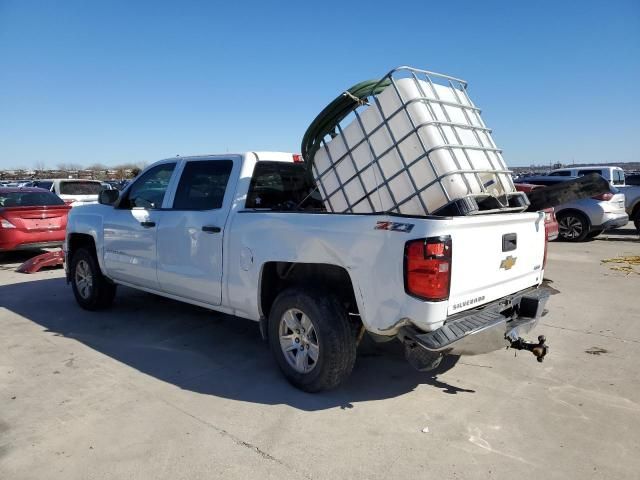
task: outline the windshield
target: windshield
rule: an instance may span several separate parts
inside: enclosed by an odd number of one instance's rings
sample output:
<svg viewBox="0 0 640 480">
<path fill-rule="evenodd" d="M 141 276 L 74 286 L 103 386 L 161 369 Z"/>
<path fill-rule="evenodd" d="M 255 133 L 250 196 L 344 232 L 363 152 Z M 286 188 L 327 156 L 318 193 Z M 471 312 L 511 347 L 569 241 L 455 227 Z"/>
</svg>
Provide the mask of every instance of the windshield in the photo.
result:
<svg viewBox="0 0 640 480">
<path fill-rule="evenodd" d="M 67 195 L 96 195 L 100 193 L 103 189 L 101 183 L 96 181 L 68 181 L 60 183 L 60 194 Z"/>
<path fill-rule="evenodd" d="M 64 201 L 51 192 L 8 192 L 4 193 L 0 192 L 0 207 L 14 207 L 37 206 L 50 206 L 65 205 Z"/>
</svg>

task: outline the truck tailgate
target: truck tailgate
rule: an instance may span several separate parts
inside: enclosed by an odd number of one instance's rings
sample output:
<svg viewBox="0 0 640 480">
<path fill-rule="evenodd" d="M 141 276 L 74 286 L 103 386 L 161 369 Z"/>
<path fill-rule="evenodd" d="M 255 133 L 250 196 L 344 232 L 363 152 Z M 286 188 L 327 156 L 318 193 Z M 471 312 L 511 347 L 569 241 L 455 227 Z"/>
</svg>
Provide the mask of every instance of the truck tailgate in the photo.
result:
<svg viewBox="0 0 640 480">
<path fill-rule="evenodd" d="M 542 279 L 546 235 L 544 224 L 544 213 L 511 213 L 460 218 L 453 221 L 451 287 L 447 314 L 451 315 L 476 307 L 540 283 Z"/>
</svg>

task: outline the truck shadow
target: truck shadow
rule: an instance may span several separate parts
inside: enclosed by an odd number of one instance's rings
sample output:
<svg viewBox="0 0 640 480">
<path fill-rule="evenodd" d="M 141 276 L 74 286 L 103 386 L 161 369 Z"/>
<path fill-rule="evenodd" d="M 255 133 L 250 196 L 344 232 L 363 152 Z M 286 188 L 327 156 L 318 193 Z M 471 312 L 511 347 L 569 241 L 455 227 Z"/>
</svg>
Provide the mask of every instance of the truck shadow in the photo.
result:
<svg viewBox="0 0 640 480">
<path fill-rule="evenodd" d="M 457 357 L 446 358 L 437 370 L 424 373 L 413 370 L 404 359 L 402 346 L 397 342 L 378 344 L 368 341 L 362 343 L 353 374 L 345 385 L 333 391 L 316 394 L 306 394 L 289 385 L 277 368 L 266 343 L 262 341 L 256 323 L 126 288 L 120 287 L 115 305 L 108 311 L 86 312 L 76 305 L 70 289 L 61 277 L 0 286 L 0 306 L 42 326 L 46 332 L 76 340 L 141 372 L 189 391 L 249 402 L 268 404 L 288 404 L 299 409 L 311 411 L 336 407 L 351 408 L 355 402 L 396 397 L 411 391 L 421 384 L 427 384 L 448 394 L 475 392 L 449 384 L 437 377 L 456 364 Z"/>
</svg>

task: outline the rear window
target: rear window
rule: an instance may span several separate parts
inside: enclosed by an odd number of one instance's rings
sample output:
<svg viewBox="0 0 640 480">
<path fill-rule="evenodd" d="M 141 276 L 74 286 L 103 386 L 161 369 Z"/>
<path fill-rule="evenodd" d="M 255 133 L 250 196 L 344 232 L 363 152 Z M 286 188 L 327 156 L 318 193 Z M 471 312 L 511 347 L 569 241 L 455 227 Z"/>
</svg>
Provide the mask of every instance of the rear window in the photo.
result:
<svg viewBox="0 0 640 480">
<path fill-rule="evenodd" d="M 292 163 L 261 161 L 256 164 L 245 204 L 246 208 L 272 209 L 279 210 L 312 209 L 325 209 L 318 193 L 307 174 L 304 164 L 298 163 Z"/>
<path fill-rule="evenodd" d="M 49 181 L 35 181 L 30 185 L 25 185 L 27 186 L 31 186 L 41 188 L 48 190 L 52 190 L 51 189 L 53 182 Z"/>
<path fill-rule="evenodd" d="M 191 161 L 187 163 L 183 171 L 175 196 L 173 208 L 187 210 L 209 210 L 218 209 L 222 206 L 227 185 L 234 163 L 230 160 L 212 160 L 210 161 Z"/>
<path fill-rule="evenodd" d="M 54 194 L 53 193 L 42 191 L 44 192 L 16 192 L 0 193 L 0 207 L 15 207 L 38 206 L 48 206 L 65 205 L 64 201 Z"/>
<path fill-rule="evenodd" d="M 86 181 L 78 181 L 70 182 L 60 182 L 60 194 L 67 195 L 98 195 L 103 188 L 100 182 Z"/>
</svg>

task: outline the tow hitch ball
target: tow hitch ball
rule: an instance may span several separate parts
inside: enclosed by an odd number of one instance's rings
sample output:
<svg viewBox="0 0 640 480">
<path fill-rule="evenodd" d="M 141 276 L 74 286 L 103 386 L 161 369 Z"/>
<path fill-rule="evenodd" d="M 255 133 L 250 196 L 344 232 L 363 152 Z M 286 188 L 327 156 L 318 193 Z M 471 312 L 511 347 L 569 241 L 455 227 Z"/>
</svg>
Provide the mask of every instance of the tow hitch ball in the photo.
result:
<svg viewBox="0 0 640 480">
<path fill-rule="evenodd" d="M 541 335 L 538 338 L 538 343 L 528 342 L 520 337 L 515 340 L 510 340 L 510 347 L 516 350 L 526 350 L 531 352 L 536 357 L 538 362 L 543 362 L 544 358 L 549 352 L 549 347 L 545 344 L 546 340 L 545 336 Z"/>
</svg>

